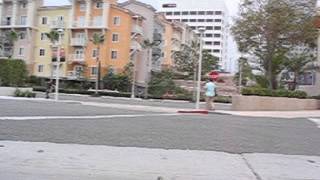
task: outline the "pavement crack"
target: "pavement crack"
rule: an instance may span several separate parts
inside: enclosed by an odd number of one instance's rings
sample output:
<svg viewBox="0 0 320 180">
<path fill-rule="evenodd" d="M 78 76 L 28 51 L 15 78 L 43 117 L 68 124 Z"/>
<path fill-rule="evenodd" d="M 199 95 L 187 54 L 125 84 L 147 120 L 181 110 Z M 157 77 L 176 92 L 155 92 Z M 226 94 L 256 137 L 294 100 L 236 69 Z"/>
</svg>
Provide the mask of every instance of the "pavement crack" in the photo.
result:
<svg viewBox="0 0 320 180">
<path fill-rule="evenodd" d="M 240 154 L 241 157 L 244 161 L 247 166 L 253 174 L 255 176 L 256 180 L 262 180 L 261 176 L 255 171 L 253 167 L 246 158 L 243 154 Z"/>
</svg>

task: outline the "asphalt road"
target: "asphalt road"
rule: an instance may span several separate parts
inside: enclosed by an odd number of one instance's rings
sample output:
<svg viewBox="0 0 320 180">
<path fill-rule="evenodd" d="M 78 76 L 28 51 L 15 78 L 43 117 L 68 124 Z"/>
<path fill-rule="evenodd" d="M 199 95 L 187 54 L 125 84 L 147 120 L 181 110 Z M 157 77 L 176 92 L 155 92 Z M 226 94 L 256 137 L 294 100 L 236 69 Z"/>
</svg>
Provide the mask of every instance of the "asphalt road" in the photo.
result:
<svg viewBox="0 0 320 180">
<path fill-rule="evenodd" d="M 146 112 L 137 112 L 118 109 L 93 107 L 70 103 L 60 103 L 48 102 L 26 101 L 0 100 L 0 117 L 27 116 L 83 116 L 106 115 L 144 115 L 140 117 L 122 117 L 91 119 L 59 119 L 23 120 L 19 121 L 11 120 L 0 120 L 0 140 L 41 142 L 68 143 L 80 144 L 154 148 L 171 149 L 220 151 L 234 153 L 269 153 L 299 155 L 311 155 L 320 156 L 320 129 L 313 123 L 305 119 L 285 119 L 263 118 L 253 118 L 219 115 L 199 115 L 163 116 L 160 114 L 156 116 Z"/>
</svg>

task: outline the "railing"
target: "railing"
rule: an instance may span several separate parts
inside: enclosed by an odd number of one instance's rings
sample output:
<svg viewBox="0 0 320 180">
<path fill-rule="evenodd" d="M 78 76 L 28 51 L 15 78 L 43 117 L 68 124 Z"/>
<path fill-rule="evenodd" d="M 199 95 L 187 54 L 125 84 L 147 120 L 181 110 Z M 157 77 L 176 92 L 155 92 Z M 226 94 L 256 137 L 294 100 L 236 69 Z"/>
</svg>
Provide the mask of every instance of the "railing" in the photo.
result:
<svg viewBox="0 0 320 180">
<path fill-rule="evenodd" d="M 84 38 L 72 38 L 71 41 L 71 46 L 86 46 L 87 40 Z"/>
<path fill-rule="evenodd" d="M 75 21 L 72 23 L 72 27 L 80 28 L 84 28 L 86 26 L 86 22 L 84 21 Z"/>
<path fill-rule="evenodd" d="M 136 24 L 134 26 L 133 24 L 132 31 L 133 33 L 142 34 L 143 34 L 143 28 L 140 26 Z"/>
<path fill-rule="evenodd" d="M 67 74 L 67 78 L 70 79 L 83 79 L 84 77 L 83 72 L 72 71 L 68 71 Z"/>
<path fill-rule="evenodd" d="M 141 44 L 138 42 L 134 40 L 132 40 L 131 43 L 131 50 L 141 50 L 142 48 Z"/>
<path fill-rule="evenodd" d="M 51 21 L 50 26 L 51 29 L 56 29 L 65 28 L 65 23 L 63 21 L 57 20 L 53 20 L 55 21 Z"/>
<path fill-rule="evenodd" d="M 89 27 L 103 27 L 103 21 L 101 20 L 94 20 L 89 22 Z"/>
<path fill-rule="evenodd" d="M 85 58 L 84 54 L 71 54 L 69 58 L 69 62 L 85 62 L 85 59 L 84 56 Z"/>
</svg>

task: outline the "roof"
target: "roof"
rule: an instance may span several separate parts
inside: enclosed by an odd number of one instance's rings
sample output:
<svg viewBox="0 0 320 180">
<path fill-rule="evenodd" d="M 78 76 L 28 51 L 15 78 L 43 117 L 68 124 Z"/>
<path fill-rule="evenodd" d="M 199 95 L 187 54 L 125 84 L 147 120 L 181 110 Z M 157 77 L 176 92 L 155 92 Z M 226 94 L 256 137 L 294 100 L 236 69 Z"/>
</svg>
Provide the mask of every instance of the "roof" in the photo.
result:
<svg viewBox="0 0 320 180">
<path fill-rule="evenodd" d="M 67 9 L 71 9 L 71 5 L 66 5 L 62 6 L 43 6 L 38 8 L 38 10 L 52 10 Z"/>
<path fill-rule="evenodd" d="M 134 4 L 145 7 L 155 12 L 157 11 L 153 6 L 136 0 L 128 0 L 128 1 L 121 3 L 119 3 L 119 6 L 123 7 L 131 4 Z"/>
<path fill-rule="evenodd" d="M 122 7 L 120 7 L 117 5 L 111 5 L 111 7 L 112 7 L 119 10 L 129 14 L 132 16 L 140 16 L 138 17 L 144 19 L 146 18 L 141 15 L 133 12 L 132 11 Z"/>
</svg>

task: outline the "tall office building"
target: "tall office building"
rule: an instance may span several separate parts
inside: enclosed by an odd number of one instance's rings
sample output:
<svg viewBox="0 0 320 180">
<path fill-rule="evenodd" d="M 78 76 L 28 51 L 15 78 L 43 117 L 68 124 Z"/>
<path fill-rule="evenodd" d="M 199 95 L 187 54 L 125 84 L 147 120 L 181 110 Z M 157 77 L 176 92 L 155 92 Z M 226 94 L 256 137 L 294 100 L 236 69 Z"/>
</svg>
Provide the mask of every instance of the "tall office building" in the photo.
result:
<svg viewBox="0 0 320 180">
<path fill-rule="evenodd" d="M 190 26 L 198 34 L 198 27 L 205 27 L 206 29 L 203 39 L 204 41 L 204 48 L 210 52 L 215 56 L 219 58 L 219 63 L 221 67 L 221 70 L 229 72 L 231 71 L 230 66 L 231 68 L 230 61 L 228 54 L 228 11 L 226 6 L 223 0 L 164 0 L 162 4 L 160 12 L 165 13 L 166 17 L 169 21 L 173 21 L 183 22 Z"/>
</svg>

